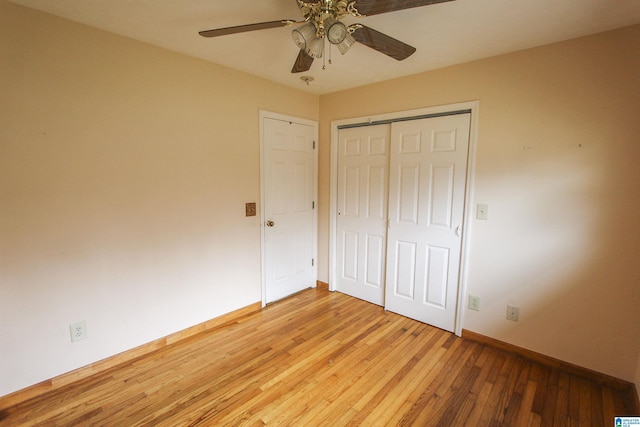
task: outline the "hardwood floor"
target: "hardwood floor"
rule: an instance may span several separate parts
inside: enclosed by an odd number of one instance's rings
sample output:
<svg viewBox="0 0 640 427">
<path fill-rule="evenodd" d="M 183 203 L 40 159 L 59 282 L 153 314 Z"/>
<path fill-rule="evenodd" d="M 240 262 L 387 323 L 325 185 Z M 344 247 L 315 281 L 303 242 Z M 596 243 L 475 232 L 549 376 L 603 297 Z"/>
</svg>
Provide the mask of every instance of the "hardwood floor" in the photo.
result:
<svg viewBox="0 0 640 427">
<path fill-rule="evenodd" d="M 491 347 L 456 337 L 446 332 L 383 310 L 378 307 L 342 294 L 318 290 L 308 290 L 273 305 L 130 362 L 0 412 L 0 425 L 101 425 L 124 426 L 253 425 L 338 426 L 344 425 L 489 426 L 613 426 L 614 415 L 634 415 L 635 396 Z"/>
</svg>

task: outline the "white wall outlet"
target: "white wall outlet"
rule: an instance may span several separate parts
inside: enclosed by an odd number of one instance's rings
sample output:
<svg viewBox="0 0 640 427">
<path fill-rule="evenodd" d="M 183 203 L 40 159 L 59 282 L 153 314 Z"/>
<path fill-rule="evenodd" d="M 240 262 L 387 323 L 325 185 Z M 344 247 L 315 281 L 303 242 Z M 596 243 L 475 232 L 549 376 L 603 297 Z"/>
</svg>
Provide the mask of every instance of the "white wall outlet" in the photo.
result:
<svg viewBox="0 0 640 427">
<path fill-rule="evenodd" d="M 488 205 L 486 204 L 477 204 L 477 211 L 476 218 L 479 220 L 488 220 Z"/>
<path fill-rule="evenodd" d="M 469 295 L 469 309 L 477 311 L 479 311 L 480 307 L 480 298 L 476 296 Z"/>
<path fill-rule="evenodd" d="M 509 306 L 508 304 L 507 309 L 507 314 L 506 318 L 511 321 L 518 322 L 519 318 L 519 308 L 514 306 Z"/>
<path fill-rule="evenodd" d="M 81 321 L 69 325 L 71 337 L 71 342 L 74 342 L 86 339 L 87 338 L 86 321 Z"/>
</svg>

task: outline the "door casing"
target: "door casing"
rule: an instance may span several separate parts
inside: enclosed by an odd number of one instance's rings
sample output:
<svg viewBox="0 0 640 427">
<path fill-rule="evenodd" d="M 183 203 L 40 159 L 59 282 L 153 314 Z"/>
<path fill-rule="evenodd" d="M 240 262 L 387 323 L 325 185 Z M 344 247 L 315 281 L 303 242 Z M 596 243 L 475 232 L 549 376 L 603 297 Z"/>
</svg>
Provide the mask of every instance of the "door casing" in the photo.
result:
<svg viewBox="0 0 640 427">
<path fill-rule="evenodd" d="M 400 120 L 423 116 L 436 115 L 444 115 L 458 111 L 465 110 L 471 111 L 471 119 L 465 201 L 464 225 L 460 263 L 460 274 L 458 284 L 458 295 L 456 307 L 456 319 L 454 332 L 457 336 L 461 336 L 464 310 L 464 302 L 462 296 L 466 295 L 466 288 L 468 264 L 468 251 L 471 234 L 472 213 L 473 209 L 470 208 L 474 193 L 476 148 L 477 144 L 478 119 L 480 106 L 478 101 L 465 102 L 389 113 L 331 121 L 331 128 L 330 207 L 329 266 L 329 289 L 335 292 L 336 272 L 336 246 L 338 177 L 338 131 L 340 127 L 356 125 L 362 123 L 369 123 Z"/>
</svg>

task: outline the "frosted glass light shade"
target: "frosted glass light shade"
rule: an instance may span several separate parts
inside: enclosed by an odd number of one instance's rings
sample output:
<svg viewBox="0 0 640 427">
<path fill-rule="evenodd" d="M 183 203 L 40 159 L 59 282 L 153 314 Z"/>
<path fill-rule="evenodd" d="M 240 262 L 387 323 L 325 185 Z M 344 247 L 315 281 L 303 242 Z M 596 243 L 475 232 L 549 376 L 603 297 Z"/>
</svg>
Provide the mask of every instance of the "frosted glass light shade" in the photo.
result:
<svg viewBox="0 0 640 427">
<path fill-rule="evenodd" d="M 345 40 L 348 35 L 348 31 L 346 26 L 341 22 L 337 21 L 331 18 L 325 21 L 325 29 L 329 42 L 335 45 L 338 45 Z"/>
<path fill-rule="evenodd" d="M 316 27 L 312 22 L 308 22 L 303 25 L 296 28 L 292 31 L 292 37 L 294 41 L 298 48 L 303 49 L 307 49 L 309 45 L 316 38 Z"/>
<path fill-rule="evenodd" d="M 341 43 L 337 44 L 337 46 L 341 54 L 343 55 L 355 44 L 356 40 L 351 34 L 347 34 L 343 41 Z"/>
<path fill-rule="evenodd" d="M 305 52 L 310 56 L 314 58 L 321 58 L 323 54 L 324 48 L 324 38 L 316 37 L 308 43 Z"/>
</svg>

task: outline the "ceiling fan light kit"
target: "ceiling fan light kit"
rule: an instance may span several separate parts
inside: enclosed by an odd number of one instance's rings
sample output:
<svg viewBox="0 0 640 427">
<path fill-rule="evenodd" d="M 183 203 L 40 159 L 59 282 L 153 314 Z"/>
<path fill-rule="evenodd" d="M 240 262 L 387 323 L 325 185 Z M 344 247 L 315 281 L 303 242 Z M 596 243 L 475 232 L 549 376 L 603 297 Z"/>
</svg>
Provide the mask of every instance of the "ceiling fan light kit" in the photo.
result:
<svg viewBox="0 0 640 427">
<path fill-rule="evenodd" d="M 352 26 L 353 29 L 348 28 L 345 24 L 330 17 L 323 22 L 318 23 L 308 22 L 292 30 L 292 37 L 295 44 L 298 48 L 304 50 L 306 54 L 314 58 L 321 58 L 323 55 L 325 39 L 334 45 L 336 45 L 342 54 L 346 53 L 356 40 L 349 33 L 354 31 L 357 25 Z"/>
<path fill-rule="evenodd" d="M 356 40 L 351 34 L 347 34 L 347 35 L 341 43 L 337 44 L 337 47 L 343 56 L 356 42 Z"/>
<path fill-rule="evenodd" d="M 292 37 L 296 46 L 300 49 L 304 49 L 306 50 L 311 41 L 315 39 L 317 30 L 315 26 L 312 22 L 308 22 L 303 25 L 292 30 Z"/>
<path fill-rule="evenodd" d="M 329 42 L 335 45 L 338 45 L 343 42 L 346 37 L 349 33 L 349 31 L 344 23 L 340 22 L 333 18 L 328 18 L 325 24 L 327 38 Z"/>
<path fill-rule="evenodd" d="M 292 37 L 295 44 L 300 50 L 291 72 L 296 73 L 307 71 L 311 68 L 314 59 L 323 57 L 325 41 L 336 46 L 343 55 L 357 42 L 400 61 L 405 59 L 415 52 L 415 48 L 392 37 L 358 23 L 347 26 L 340 20 L 346 16 L 361 18 L 372 15 L 451 1 L 453 0 L 314 0 L 307 1 L 300 0 L 295 0 L 304 18 L 303 22 L 287 19 L 202 31 L 198 34 L 204 37 L 214 37 L 231 34 L 301 24 L 292 30 Z"/>
<path fill-rule="evenodd" d="M 323 56 L 324 46 L 324 38 L 313 38 L 307 45 L 305 52 L 306 54 L 313 58 L 320 58 Z"/>
</svg>

